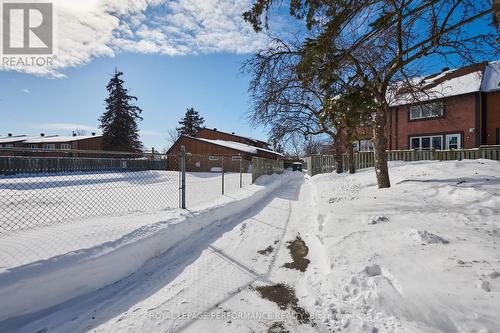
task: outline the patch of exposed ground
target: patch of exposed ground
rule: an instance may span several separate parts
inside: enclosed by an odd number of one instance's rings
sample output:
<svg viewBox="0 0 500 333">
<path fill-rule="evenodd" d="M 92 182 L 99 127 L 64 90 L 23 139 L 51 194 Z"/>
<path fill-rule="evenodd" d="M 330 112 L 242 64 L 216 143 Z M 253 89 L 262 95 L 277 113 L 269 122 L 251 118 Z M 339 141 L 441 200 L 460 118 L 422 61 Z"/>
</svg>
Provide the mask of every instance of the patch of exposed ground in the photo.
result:
<svg viewBox="0 0 500 333">
<path fill-rule="evenodd" d="M 310 314 L 303 308 L 298 305 L 298 299 L 295 294 L 295 292 L 290 286 L 280 283 L 275 285 L 269 286 L 260 286 L 255 288 L 262 298 L 266 299 L 276 304 L 282 310 L 292 309 L 295 317 L 302 325 L 307 323 L 314 327 L 316 324 L 311 321 Z"/>
<path fill-rule="evenodd" d="M 269 328 L 267 332 L 270 333 L 289 333 L 290 331 L 286 329 L 284 323 L 282 322 L 274 322 Z"/>
<path fill-rule="evenodd" d="M 284 267 L 298 270 L 302 272 L 305 272 L 311 260 L 305 258 L 307 255 L 309 250 L 304 241 L 298 235 L 295 240 L 288 242 L 288 248 L 290 252 L 293 262 L 284 264 Z"/>
<path fill-rule="evenodd" d="M 257 253 L 261 254 L 262 255 L 266 255 L 266 256 L 271 253 L 273 252 L 274 248 L 272 246 L 268 246 L 268 247 L 262 250 L 257 251 Z"/>
</svg>

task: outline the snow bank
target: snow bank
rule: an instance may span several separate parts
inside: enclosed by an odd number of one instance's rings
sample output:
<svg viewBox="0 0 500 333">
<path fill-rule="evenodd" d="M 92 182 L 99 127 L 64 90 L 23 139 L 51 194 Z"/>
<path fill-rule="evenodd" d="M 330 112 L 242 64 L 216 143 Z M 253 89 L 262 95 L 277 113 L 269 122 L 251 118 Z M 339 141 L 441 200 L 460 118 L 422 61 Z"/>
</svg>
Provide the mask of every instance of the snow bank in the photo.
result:
<svg viewBox="0 0 500 333">
<path fill-rule="evenodd" d="M 174 218 L 139 227 L 118 239 L 85 249 L 68 253 L 45 260 L 10 269 L 0 274 L 0 298 L 5 306 L 0 307 L 0 320 L 35 312 L 63 302 L 113 283 L 133 273 L 149 259 L 166 251 L 212 224 L 228 222 L 231 217 L 242 215 L 253 206 L 268 196 L 282 184 L 293 178 L 293 174 L 286 174 L 282 176 L 268 176 L 259 181 L 259 185 L 254 185 L 234 195 L 232 200 L 215 206 L 184 214 Z"/>
<path fill-rule="evenodd" d="M 313 176 L 310 181 L 315 190 L 317 234 L 327 258 L 327 271 L 322 275 L 311 274 L 307 278 L 308 294 L 317 295 L 310 311 L 323 314 L 328 319 L 325 323 L 331 330 L 349 332 L 498 332 L 500 327 L 500 218 L 500 162 L 488 160 L 442 161 L 390 162 L 391 189 L 377 189 L 374 170 L 361 170 L 355 174 L 332 174 Z"/>
</svg>

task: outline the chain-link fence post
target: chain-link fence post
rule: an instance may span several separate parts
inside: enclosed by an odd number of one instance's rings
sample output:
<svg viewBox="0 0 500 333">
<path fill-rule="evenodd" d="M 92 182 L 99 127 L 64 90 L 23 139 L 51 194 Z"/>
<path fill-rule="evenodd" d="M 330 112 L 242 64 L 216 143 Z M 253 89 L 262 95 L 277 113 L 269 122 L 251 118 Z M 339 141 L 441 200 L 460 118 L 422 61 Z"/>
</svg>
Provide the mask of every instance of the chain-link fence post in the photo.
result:
<svg viewBox="0 0 500 333">
<path fill-rule="evenodd" d="M 224 192 L 225 185 L 224 182 L 225 182 L 224 171 L 224 157 L 221 157 L 221 166 L 222 182 L 222 195 L 226 194 Z"/>
<path fill-rule="evenodd" d="M 243 159 L 240 153 L 239 158 L 239 174 L 240 172 L 239 177 L 239 187 L 242 188 L 242 172 L 243 174 L 242 165 L 242 161 Z"/>
<path fill-rule="evenodd" d="M 181 146 L 180 159 L 180 166 L 179 170 L 180 174 L 180 184 L 179 188 L 180 192 L 180 206 L 182 209 L 186 209 L 186 154 L 187 156 L 185 146 Z"/>
</svg>

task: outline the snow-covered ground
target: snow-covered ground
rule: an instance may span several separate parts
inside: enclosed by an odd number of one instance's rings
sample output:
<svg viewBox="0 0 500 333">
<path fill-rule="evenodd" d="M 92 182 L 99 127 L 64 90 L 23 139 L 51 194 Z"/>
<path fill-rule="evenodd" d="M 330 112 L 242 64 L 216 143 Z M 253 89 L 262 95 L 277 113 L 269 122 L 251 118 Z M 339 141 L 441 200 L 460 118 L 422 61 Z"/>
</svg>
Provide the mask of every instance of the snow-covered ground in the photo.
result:
<svg viewBox="0 0 500 333">
<path fill-rule="evenodd" d="M 396 331 L 403 332 L 500 332 L 500 162 L 486 160 L 468 160 L 459 162 L 420 162 L 410 163 L 394 162 L 391 167 L 392 189 L 377 190 L 372 170 L 361 171 L 355 175 L 321 175 L 311 180 L 315 190 L 317 234 L 325 254 L 325 274 L 319 277 L 310 276 L 308 285 L 318 296 L 313 307 L 317 312 L 345 314 L 341 319 L 327 322 L 331 328 L 343 328 L 350 332 Z"/>
<path fill-rule="evenodd" d="M 382 190 L 377 189 L 373 170 L 362 170 L 354 175 L 326 174 L 308 178 L 299 173 L 288 173 L 280 185 L 275 182 L 247 204 L 224 211 L 224 205 L 192 219 L 204 225 L 174 245 L 165 237 L 165 251 L 161 252 L 163 237 L 157 239 L 157 255 L 125 278 L 98 290 L 93 290 L 54 307 L 0 322 L 0 331 L 19 332 L 283 332 L 496 332 L 500 331 L 500 218 L 500 164 L 494 161 L 477 160 L 471 161 L 391 163 L 392 188 Z M 1 307 L 7 307 L 5 299 L 0 297 Z M 19 296 L 29 298 L 20 287 Z M 0 290 L 4 273 L 0 273 Z"/>
<path fill-rule="evenodd" d="M 73 173 L 66 174 L 13 176 L 0 176 L 0 233 L 21 228 L 29 228 L 39 225 L 48 225 L 60 222 L 67 222 L 89 217 L 123 213 L 144 212 L 161 209 L 179 208 L 179 173 L 175 171 L 140 171 L 135 172 Z M 211 173 L 195 172 L 186 174 L 186 204 L 190 208 L 201 203 L 217 199 L 221 196 L 222 188 L 221 173 Z M 225 173 L 225 193 L 230 194 L 239 190 L 239 181 L 240 175 L 236 173 Z M 244 186 L 250 185 L 252 175 L 245 172 L 242 176 L 242 182 Z"/>
</svg>

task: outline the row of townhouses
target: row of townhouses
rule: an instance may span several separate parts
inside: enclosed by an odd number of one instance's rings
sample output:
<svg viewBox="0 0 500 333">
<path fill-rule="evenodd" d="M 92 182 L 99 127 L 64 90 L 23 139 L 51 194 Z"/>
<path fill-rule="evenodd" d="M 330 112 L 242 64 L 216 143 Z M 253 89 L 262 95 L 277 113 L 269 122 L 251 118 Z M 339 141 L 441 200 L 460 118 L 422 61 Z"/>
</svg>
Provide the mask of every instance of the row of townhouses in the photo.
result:
<svg viewBox="0 0 500 333">
<path fill-rule="evenodd" d="M 419 95 L 400 95 L 390 100 L 390 111 L 387 118 L 387 150 L 395 150 L 418 149 L 416 150 L 474 148 L 484 145 L 500 145 L 500 61 L 490 62 L 485 62 L 451 70 L 445 69 L 441 72 L 422 78 L 419 84 L 421 90 L 426 92 Z M 356 146 L 361 151 L 372 150 L 370 131 L 366 131 L 366 137 L 358 142 Z"/>
</svg>

